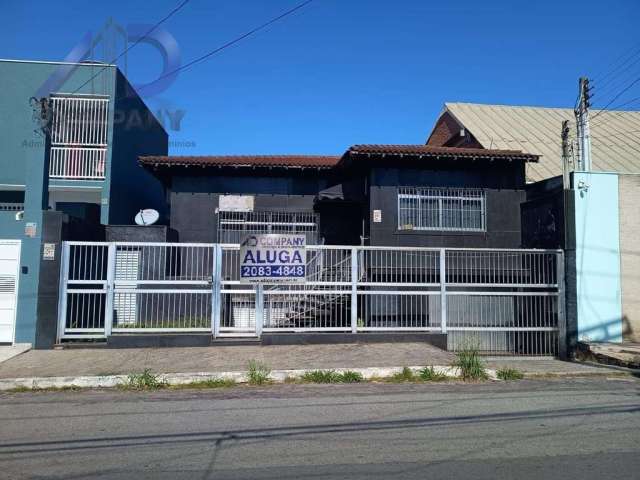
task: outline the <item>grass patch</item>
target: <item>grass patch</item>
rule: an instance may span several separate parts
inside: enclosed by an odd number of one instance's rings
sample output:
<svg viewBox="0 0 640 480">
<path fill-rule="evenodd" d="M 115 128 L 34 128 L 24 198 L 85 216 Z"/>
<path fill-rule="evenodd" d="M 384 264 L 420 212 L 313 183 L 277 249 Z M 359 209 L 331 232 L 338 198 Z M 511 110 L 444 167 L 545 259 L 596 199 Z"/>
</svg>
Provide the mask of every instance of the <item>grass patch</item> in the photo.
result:
<svg viewBox="0 0 640 480">
<path fill-rule="evenodd" d="M 71 386 L 55 387 L 31 387 L 21 386 L 6 390 L 0 393 L 16 393 L 39 392 L 57 392 L 78 391 L 82 388 L 75 385 L 69 385 Z"/>
<path fill-rule="evenodd" d="M 401 371 L 396 373 L 390 377 L 389 376 L 389 381 L 398 383 L 405 382 L 411 382 L 416 381 L 417 378 L 413 371 L 407 367 L 403 367 Z"/>
<path fill-rule="evenodd" d="M 419 371 L 419 378 L 424 381 L 431 381 L 435 382 L 440 381 L 444 381 L 448 379 L 447 375 L 443 373 L 437 371 L 431 366 L 429 367 L 425 367 Z"/>
<path fill-rule="evenodd" d="M 306 383 L 339 383 L 339 374 L 333 370 L 314 370 L 306 372 L 301 376 L 301 380 Z"/>
<path fill-rule="evenodd" d="M 484 361 L 480 357 L 477 348 L 471 347 L 466 347 L 456 354 L 456 359 L 452 365 L 460 369 L 460 375 L 464 381 L 477 380 L 486 380 L 488 377 L 486 370 Z"/>
<path fill-rule="evenodd" d="M 354 371 L 347 370 L 340 374 L 340 379 L 341 383 L 360 383 L 365 380 L 361 373 Z"/>
<path fill-rule="evenodd" d="M 128 375 L 126 383 L 122 385 L 122 388 L 137 390 L 155 390 L 167 387 L 167 382 L 158 375 L 154 374 L 151 370 L 147 368 L 141 373 L 134 373 Z"/>
<path fill-rule="evenodd" d="M 497 370 L 496 374 L 499 379 L 507 381 L 514 380 L 519 380 L 524 378 L 524 374 L 520 371 L 516 369 L 508 367 L 504 367 Z"/>
<path fill-rule="evenodd" d="M 261 362 L 254 360 L 250 360 L 248 364 L 248 371 L 247 375 L 248 383 L 252 385 L 262 385 L 266 384 L 271 383 L 270 375 L 271 369 L 265 364 Z"/>
<path fill-rule="evenodd" d="M 184 384 L 173 385 L 169 387 L 172 389 L 206 389 L 227 388 L 235 386 L 236 382 L 232 379 L 216 378 Z"/>
<path fill-rule="evenodd" d="M 317 383 L 321 384 L 340 383 L 359 383 L 364 381 L 363 377 L 359 372 L 347 370 L 341 373 L 333 370 L 315 370 L 304 373 L 300 378 L 300 380 L 305 383 Z"/>
</svg>

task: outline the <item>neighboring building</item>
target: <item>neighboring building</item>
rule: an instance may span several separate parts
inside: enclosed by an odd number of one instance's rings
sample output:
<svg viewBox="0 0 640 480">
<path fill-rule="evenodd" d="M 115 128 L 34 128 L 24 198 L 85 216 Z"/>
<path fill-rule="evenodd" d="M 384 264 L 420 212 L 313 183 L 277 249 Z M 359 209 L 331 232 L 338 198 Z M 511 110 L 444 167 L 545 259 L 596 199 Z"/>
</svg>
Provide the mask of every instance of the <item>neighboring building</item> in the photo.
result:
<svg viewBox="0 0 640 480">
<path fill-rule="evenodd" d="M 567 336 L 570 349 L 575 349 L 577 341 L 596 341 L 615 342 L 640 339 L 640 317 L 637 268 L 638 256 L 635 247 L 640 230 L 637 209 L 640 187 L 640 111 L 607 111 L 591 113 L 592 172 L 570 171 L 568 186 L 563 186 L 561 152 L 561 124 L 566 119 L 576 125 L 572 109 L 452 103 L 447 102 L 427 141 L 427 145 L 466 146 L 477 148 L 520 148 L 541 156 L 539 163 L 527 163 L 526 199 L 521 206 L 523 246 L 530 248 L 562 248 L 566 253 L 567 311 Z M 575 169 L 578 152 L 575 142 L 570 145 L 573 163 L 571 170 Z"/>
<path fill-rule="evenodd" d="M 137 165 L 137 155 L 167 154 L 168 136 L 116 66 L 96 63 L 77 63 L 0 60 L 0 123 L 3 127 L 0 133 L 0 297 L 0 343 L 23 342 L 36 343 L 36 321 L 40 321 L 38 301 L 56 302 L 41 293 L 52 283 L 57 284 L 56 262 L 59 258 L 59 239 L 81 239 L 100 235 L 100 224 L 130 224 L 139 208 L 155 208 L 162 211 L 165 201 L 160 183 Z"/>
<path fill-rule="evenodd" d="M 430 134 L 426 145 L 499 149 L 522 150 L 540 156 L 540 162 L 527 164 L 527 181 L 533 182 L 562 175 L 561 148 L 561 128 L 563 120 L 570 120 L 575 125 L 574 110 L 567 108 L 555 108 L 475 104 L 471 103 L 445 103 L 444 108 Z M 594 171 L 629 173 L 640 173 L 640 111 L 604 111 L 591 114 L 592 167 Z M 577 145 L 573 146 L 574 161 L 578 154 Z"/>
<path fill-rule="evenodd" d="M 327 157 L 296 155 L 274 156 L 210 156 L 194 157 L 142 156 L 139 163 L 155 174 L 165 185 L 170 205 L 170 226 L 177 231 L 180 242 L 207 242 L 238 243 L 245 233 L 306 233 L 309 243 L 347 245 L 500 248 L 518 248 L 521 244 L 520 204 L 525 198 L 525 164 L 537 161 L 537 156 L 515 151 L 438 147 L 419 145 L 354 145 L 341 156 Z"/>
</svg>

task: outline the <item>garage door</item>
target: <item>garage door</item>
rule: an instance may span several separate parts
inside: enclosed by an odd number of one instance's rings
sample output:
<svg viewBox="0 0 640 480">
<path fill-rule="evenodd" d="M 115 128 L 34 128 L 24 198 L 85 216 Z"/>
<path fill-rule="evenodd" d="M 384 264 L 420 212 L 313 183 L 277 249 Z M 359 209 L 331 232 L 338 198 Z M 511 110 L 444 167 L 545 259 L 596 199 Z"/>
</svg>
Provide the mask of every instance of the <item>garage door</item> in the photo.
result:
<svg viewBox="0 0 640 480">
<path fill-rule="evenodd" d="M 18 278 L 18 268 L 20 256 L 20 241 L 6 240 L 0 240 L 0 343 L 13 343 L 14 339 L 14 334 L 17 304 Z"/>
</svg>

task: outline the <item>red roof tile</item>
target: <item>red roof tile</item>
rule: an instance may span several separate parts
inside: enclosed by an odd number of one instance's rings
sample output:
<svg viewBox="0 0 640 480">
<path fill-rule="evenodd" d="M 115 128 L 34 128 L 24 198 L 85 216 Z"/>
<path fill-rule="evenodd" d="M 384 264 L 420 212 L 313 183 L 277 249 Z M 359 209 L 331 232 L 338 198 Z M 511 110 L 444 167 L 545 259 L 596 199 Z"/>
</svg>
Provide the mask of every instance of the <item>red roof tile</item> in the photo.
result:
<svg viewBox="0 0 640 480">
<path fill-rule="evenodd" d="M 298 155 L 231 155 L 229 156 L 143 156 L 139 157 L 139 164 L 146 166 L 200 166 L 205 167 L 210 166 L 223 167 L 227 166 L 238 167 L 294 167 L 317 168 L 331 168 L 338 164 L 342 156 Z"/>
<path fill-rule="evenodd" d="M 536 155 L 530 154 L 517 150 L 495 150 L 472 148 L 444 147 L 439 147 L 424 145 L 384 145 L 371 144 L 367 145 L 355 145 L 350 147 L 348 151 L 350 154 L 357 155 L 361 154 L 368 155 L 403 155 L 412 156 L 441 157 L 482 158 L 503 158 L 522 159 L 526 161 L 537 161 L 539 157 Z"/>
</svg>

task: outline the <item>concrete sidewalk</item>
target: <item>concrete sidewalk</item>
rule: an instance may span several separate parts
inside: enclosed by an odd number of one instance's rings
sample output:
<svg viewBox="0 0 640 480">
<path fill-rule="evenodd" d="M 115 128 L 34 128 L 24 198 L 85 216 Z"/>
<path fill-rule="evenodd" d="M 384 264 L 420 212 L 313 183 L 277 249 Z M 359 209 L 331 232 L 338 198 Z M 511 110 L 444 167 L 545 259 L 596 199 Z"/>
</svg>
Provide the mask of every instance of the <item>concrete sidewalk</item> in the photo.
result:
<svg viewBox="0 0 640 480">
<path fill-rule="evenodd" d="M 32 345 L 29 343 L 20 343 L 12 345 L 4 345 L 0 346 L 0 364 L 10 359 L 26 352 L 30 350 Z"/>
<path fill-rule="evenodd" d="M 408 366 L 449 366 L 455 358 L 455 354 L 444 351 L 425 343 L 376 343 L 372 344 L 303 345 L 261 346 L 257 345 L 178 348 L 113 349 L 96 348 L 53 350 L 32 350 L 0 364 L 0 379 L 35 377 L 61 377 L 125 375 L 142 371 L 147 368 L 156 373 L 227 372 L 241 372 L 246 370 L 249 360 L 257 360 L 266 364 L 273 370 L 384 368 Z M 610 369 L 576 363 L 564 362 L 549 358 L 490 357 L 486 359 L 488 368 L 513 367 L 526 374 L 543 375 L 583 375 L 612 373 Z"/>
<path fill-rule="evenodd" d="M 450 352 L 444 351 L 425 343 L 377 343 L 368 344 L 302 345 L 262 346 L 258 345 L 171 348 L 111 349 L 98 348 L 92 349 L 33 350 L 0 364 L 0 378 L 127 374 L 141 371 L 148 368 L 157 373 L 212 372 L 223 371 L 246 371 L 248 361 L 252 359 L 266 363 L 273 370 L 352 368 L 399 366 L 408 365 L 449 365 L 456 356 Z"/>
</svg>

